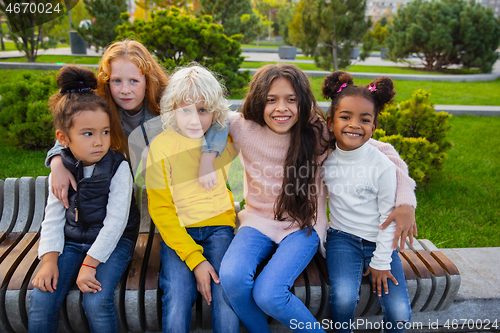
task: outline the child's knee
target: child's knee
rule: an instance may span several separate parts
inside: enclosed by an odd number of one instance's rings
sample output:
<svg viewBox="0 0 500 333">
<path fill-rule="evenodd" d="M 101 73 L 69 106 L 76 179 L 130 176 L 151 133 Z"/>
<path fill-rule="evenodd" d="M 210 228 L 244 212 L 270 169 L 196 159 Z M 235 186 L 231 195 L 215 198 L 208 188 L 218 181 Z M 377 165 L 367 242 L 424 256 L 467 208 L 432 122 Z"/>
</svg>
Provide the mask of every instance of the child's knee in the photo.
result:
<svg viewBox="0 0 500 333">
<path fill-rule="evenodd" d="M 82 305 L 84 309 L 87 316 L 98 316 L 102 314 L 110 311 L 114 311 L 114 301 L 113 297 L 107 297 L 99 292 L 97 293 L 85 293 L 83 296 Z"/>
<path fill-rule="evenodd" d="M 229 289 L 238 288 L 242 286 L 244 275 L 239 266 L 240 265 L 232 265 L 223 260 L 220 267 L 219 273 L 219 277 L 222 285 L 225 290 Z"/>
<path fill-rule="evenodd" d="M 254 299 L 256 303 L 262 310 L 268 314 L 274 311 L 279 311 L 286 307 L 290 299 L 291 293 L 288 289 L 289 288 L 281 287 L 272 284 L 256 283 L 253 289 L 252 294 Z"/>
</svg>

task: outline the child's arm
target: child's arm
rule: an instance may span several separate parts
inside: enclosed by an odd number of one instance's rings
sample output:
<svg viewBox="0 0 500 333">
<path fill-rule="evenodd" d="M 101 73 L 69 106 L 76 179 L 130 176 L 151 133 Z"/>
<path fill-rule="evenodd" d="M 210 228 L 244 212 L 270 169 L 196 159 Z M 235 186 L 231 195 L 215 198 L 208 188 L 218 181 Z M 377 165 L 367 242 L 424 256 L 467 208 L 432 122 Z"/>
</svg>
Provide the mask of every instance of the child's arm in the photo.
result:
<svg viewBox="0 0 500 333">
<path fill-rule="evenodd" d="M 390 270 L 377 270 L 369 266 L 363 275 L 364 276 L 372 275 L 371 280 L 373 293 L 377 293 L 380 298 L 382 295 L 382 287 L 385 291 L 385 294 L 389 294 L 387 279 L 391 279 L 395 285 L 398 285 L 398 282 L 392 274 Z"/>
<path fill-rule="evenodd" d="M 397 285 L 398 283 L 392 275 L 390 271 L 391 267 L 392 255 L 393 250 L 391 246 L 394 235 L 396 231 L 396 227 L 393 222 L 389 227 L 378 232 L 376 247 L 369 265 L 370 268 L 366 271 L 364 275 L 372 274 L 372 287 L 374 292 L 377 291 L 378 295 L 382 296 L 382 288 L 384 288 L 386 294 L 388 293 L 387 280 L 389 277 Z M 393 209 L 395 200 L 396 190 L 396 167 L 391 166 L 379 172 L 377 183 L 379 186 L 377 197 L 378 211 L 380 215 L 379 220 L 379 224 L 383 224 Z"/>
<path fill-rule="evenodd" d="M 220 284 L 219 278 L 212 265 L 206 260 L 196 266 L 193 270 L 197 283 L 197 289 L 201 294 L 206 301 L 209 306 L 212 300 L 211 293 L 211 280 L 218 284 Z"/>
<path fill-rule="evenodd" d="M 51 293 L 53 293 L 57 286 L 58 279 L 59 273 L 57 262 L 58 260 L 59 252 L 48 252 L 42 256 L 42 267 L 33 279 L 32 281 L 32 285 L 37 288 L 44 292 L 48 291 Z"/>
<path fill-rule="evenodd" d="M 42 261 L 42 267 L 32 281 L 33 286 L 43 291 L 48 291 L 52 293 L 56 288 L 59 274 L 57 263 L 59 254 L 63 252 L 64 246 L 64 227 L 66 220 L 65 214 L 67 210 L 63 205 L 54 195 L 50 190 L 45 209 L 45 216 L 41 226 L 40 242 L 38 248 L 38 256 Z M 50 174 L 48 179 L 49 189 L 52 181 L 52 174 Z"/>
<path fill-rule="evenodd" d="M 51 189 L 57 199 L 61 201 L 67 209 L 69 207 L 68 196 L 68 189 L 70 185 L 76 190 L 77 185 L 74 177 L 71 173 L 64 165 L 60 156 L 61 151 L 64 147 L 57 140 L 55 144 L 48 152 L 45 162 L 46 166 L 51 168 L 52 176 L 52 182 Z"/>
<path fill-rule="evenodd" d="M 410 243 L 413 243 L 413 235 L 417 236 L 417 227 L 415 221 L 416 198 L 414 192 L 415 186 L 415 182 L 408 174 L 408 169 L 406 163 L 402 160 L 397 152 L 392 145 L 371 139 L 368 141 L 390 159 L 396 166 L 397 189 L 396 196 L 396 207 L 386 220 L 380 227 L 382 229 L 387 228 L 392 222 L 396 222 L 397 226 L 392 246 L 394 250 L 398 244 L 398 240 L 401 239 L 399 248 L 403 249 L 407 234 L 410 238 Z"/>
<path fill-rule="evenodd" d="M 213 164 L 216 157 L 220 156 L 226 147 L 228 132 L 229 134 L 229 125 L 227 124 L 223 128 L 220 124 L 216 123 L 209 128 L 205 134 L 204 143 L 202 147 L 202 155 L 200 163 L 199 176 L 199 180 L 203 187 L 204 187 L 208 190 L 217 184 L 217 178 Z"/>
<path fill-rule="evenodd" d="M 83 262 L 77 277 L 76 283 L 80 290 L 85 293 L 89 293 L 90 292 L 95 293 L 102 290 L 101 284 L 95 277 L 96 269 L 100 262 L 88 255 L 87 255 Z"/>
<path fill-rule="evenodd" d="M 171 183 L 170 172 L 170 166 L 167 158 L 161 154 L 161 145 L 165 142 L 160 142 L 156 146 L 154 141 L 151 146 L 147 162 L 148 164 L 146 172 L 146 183 L 148 198 L 148 206 L 150 215 L 161 235 L 166 245 L 173 249 L 192 271 L 193 269 L 202 262 L 206 260 L 202 253 L 204 249 L 193 240 L 182 225 L 177 213 L 170 190 Z"/>
</svg>

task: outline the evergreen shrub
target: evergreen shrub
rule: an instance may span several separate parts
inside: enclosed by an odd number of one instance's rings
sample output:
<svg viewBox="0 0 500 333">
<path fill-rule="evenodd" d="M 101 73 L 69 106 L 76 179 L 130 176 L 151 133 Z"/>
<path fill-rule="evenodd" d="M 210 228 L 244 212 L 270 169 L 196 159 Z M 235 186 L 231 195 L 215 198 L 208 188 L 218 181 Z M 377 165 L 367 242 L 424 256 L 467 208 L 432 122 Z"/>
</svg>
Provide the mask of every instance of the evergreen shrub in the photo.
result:
<svg viewBox="0 0 500 333">
<path fill-rule="evenodd" d="M 240 72 L 239 68 L 244 59 L 241 55 L 241 41 L 243 36 L 238 34 L 230 37 L 225 35 L 223 26 L 212 22 L 212 17 L 208 15 L 198 18 L 194 17 L 182 12 L 177 8 L 173 7 L 169 10 L 159 10 L 152 14 L 152 18 L 147 21 L 135 19 L 133 23 L 128 21 L 129 15 L 122 12 L 122 17 L 126 22 L 117 28 L 118 35 L 117 39 L 130 38 L 141 42 L 169 71 L 173 71 L 179 66 L 186 66 L 194 61 L 219 74 L 225 86 L 229 92 L 240 89 L 249 82 L 250 76 L 248 72 Z"/>
<path fill-rule="evenodd" d="M 378 128 L 373 135 L 374 139 L 392 144 L 409 167 L 410 176 L 418 183 L 424 183 L 441 171 L 445 160 L 447 156 L 446 152 L 452 147 L 447 137 L 450 127 L 447 120 L 452 116 L 445 112 L 435 112 L 434 106 L 429 99 L 430 93 L 420 89 L 415 92 L 410 99 L 399 104 L 394 103 L 387 106 L 378 118 Z"/>
<path fill-rule="evenodd" d="M 54 131 L 52 115 L 48 107 L 48 100 L 51 95 L 57 91 L 58 87 L 53 73 L 43 74 L 38 76 L 35 74 L 25 73 L 22 78 L 15 82 L 4 82 L 0 83 L 0 93 L 1 97 L 0 106 L 0 128 L 3 133 L 12 144 L 27 149 L 45 149 L 54 145 Z"/>
</svg>

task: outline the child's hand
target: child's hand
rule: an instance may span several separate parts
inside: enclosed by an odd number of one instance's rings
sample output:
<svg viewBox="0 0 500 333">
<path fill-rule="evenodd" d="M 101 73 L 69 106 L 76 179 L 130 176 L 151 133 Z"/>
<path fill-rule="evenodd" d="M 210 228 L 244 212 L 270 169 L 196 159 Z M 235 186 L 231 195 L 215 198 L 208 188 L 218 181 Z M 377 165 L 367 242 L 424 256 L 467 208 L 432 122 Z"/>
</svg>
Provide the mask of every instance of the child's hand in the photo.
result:
<svg viewBox="0 0 500 333">
<path fill-rule="evenodd" d="M 57 259 L 55 262 L 53 261 L 44 262 L 42 267 L 36 275 L 32 281 L 32 285 L 40 290 L 45 292 L 48 291 L 52 294 L 56 288 L 58 280 L 59 273 L 57 263 Z"/>
<path fill-rule="evenodd" d="M 70 207 L 69 206 L 68 197 L 68 191 L 70 183 L 73 188 L 76 192 L 77 185 L 74 177 L 70 171 L 63 164 L 61 156 L 58 155 L 51 158 L 51 190 L 55 197 L 63 203 L 66 208 Z"/>
<path fill-rule="evenodd" d="M 383 224 L 378 229 L 384 229 L 389 226 L 392 222 L 396 222 L 396 230 L 394 239 L 392 247 L 394 251 L 396 249 L 398 244 L 398 240 L 400 239 L 400 251 L 404 250 L 407 235 L 409 236 L 410 244 L 413 244 L 413 235 L 418 236 L 417 227 L 415 220 L 415 209 L 413 206 L 405 205 L 400 206 L 396 207 Z"/>
<path fill-rule="evenodd" d="M 391 279 L 395 285 L 399 285 L 397 281 L 390 271 L 391 270 L 377 270 L 369 266 L 368 268 L 362 276 L 372 275 L 372 283 L 373 293 L 377 292 L 378 296 L 381 297 L 382 295 L 382 285 L 385 290 L 385 294 L 389 294 L 387 279 Z"/>
<path fill-rule="evenodd" d="M 220 283 L 219 278 L 212 265 L 206 260 L 196 266 L 193 271 L 197 282 L 197 289 L 201 294 L 206 301 L 209 306 L 212 300 L 211 293 L 211 280 L 218 284 Z"/>
<path fill-rule="evenodd" d="M 203 187 L 204 187 L 208 190 L 218 184 L 216 173 L 214 167 L 214 162 L 217 152 L 207 152 L 202 154 L 200 162 L 199 176 L 199 180 Z"/>
<path fill-rule="evenodd" d="M 89 292 L 95 293 L 102 290 L 100 282 L 95 278 L 96 270 L 95 268 L 88 267 L 82 265 L 79 272 L 76 282 L 80 290 L 85 293 L 91 293 Z"/>
</svg>

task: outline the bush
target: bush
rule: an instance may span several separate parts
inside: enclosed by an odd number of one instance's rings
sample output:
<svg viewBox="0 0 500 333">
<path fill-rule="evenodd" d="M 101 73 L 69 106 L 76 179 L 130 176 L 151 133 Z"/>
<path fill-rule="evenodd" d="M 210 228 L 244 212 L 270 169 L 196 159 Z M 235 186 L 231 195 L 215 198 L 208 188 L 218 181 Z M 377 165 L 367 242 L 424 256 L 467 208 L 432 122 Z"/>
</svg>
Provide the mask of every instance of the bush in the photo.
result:
<svg viewBox="0 0 500 333">
<path fill-rule="evenodd" d="M 423 90 L 417 90 L 408 101 L 401 102 L 398 106 L 395 102 L 390 105 L 379 115 L 378 122 L 379 129 L 374 133 L 374 138 L 381 141 L 391 143 L 408 165 L 411 177 L 419 184 L 427 181 L 443 169 L 443 163 L 447 156 L 446 152 L 452 147 L 446 136 L 450 128 L 447 120 L 452 116 L 445 112 L 436 113 L 433 105 L 429 100 L 430 94 Z"/>
<path fill-rule="evenodd" d="M 45 149 L 54 145 L 54 131 L 52 115 L 48 108 L 47 102 L 49 97 L 58 90 L 54 74 L 48 74 L 39 76 L 26 73 L 21 80 L 14 82 L 5 82 L 0 85 L 0 93 L 1 97 L 0 106 L 0 126 L 9 139 L 14 145 L 27 149 Z"/>
<path fill-rule="evenodd" d="M 192 17 L 182 13 L 179 9 L 174 7 L 169 10 L 160 10 L 152 14 L 152 19 L 147 21 L 136 20 L 132 23 L 128 21 L 128 14 L 123 13 L 122 18 L 127 21 L 116 29 L 119 34 L 118 39 L 129 38 L 137 40 L 147 47 L 168 70 L 172 70 L 179 66 L 185 66 L 195 61 L 215 72 L 219 73 L 228 91 L 239 89 L 246 85 L 250 79 L 248 72 L 239 72 L 239 68 L 244 59 L 241 55 L 241 42 L 242 35 L 234 35 L 228 38 L 224 33 L 224 28 L 220 25 L 211 22 L 212 18 L 206 15 L 202 19 Z"/>
</svg>

